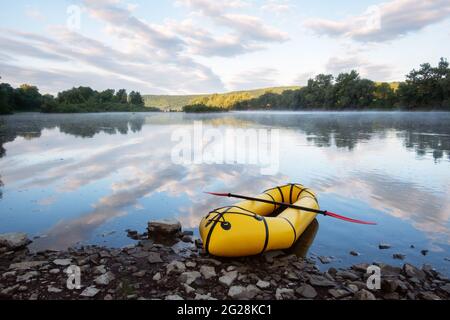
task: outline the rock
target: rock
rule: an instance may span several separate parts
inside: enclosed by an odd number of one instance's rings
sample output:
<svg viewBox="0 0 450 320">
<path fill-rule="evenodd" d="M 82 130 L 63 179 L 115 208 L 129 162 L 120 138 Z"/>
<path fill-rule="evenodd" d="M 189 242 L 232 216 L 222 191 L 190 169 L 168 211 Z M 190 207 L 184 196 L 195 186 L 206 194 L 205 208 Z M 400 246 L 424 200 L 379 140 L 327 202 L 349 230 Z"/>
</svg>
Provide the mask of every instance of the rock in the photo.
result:
<svg viewBox="0 0 450 320">
<path fill-rule="evenodd" d="M 197 294 L 197 292 L 194 298 L 194 300 L 218 300 L 214 298 L 211 295 L 211 293 L 205 294 L 207 295 Z"/>
<path fill-rule="evenodd" d="M 195 281 L 199 278 L 201 277 L 201 273 L 197 271 L 192 271 L 190 272 L 184 272 L 180 275 L 179 280 L 179 281 L 187 284 L 188 285 L 192 284 Z"/>
<path fill-rule="evenodd" d="M 115 277 L 113 273 L 112 272 L 108 272 L 106 273 L 101 275 L 94 280 L 94 282 L 98 285 L 104 286 L 108 286 L 111 282 L 115 280 Z"/>
<path fill-rule="evenodd" d="M 386 243 L 380 243 L 379 245 L 379 249 L 383 250 L 388 249 L 392 248 L 391 247 L 391 245 Z"/>
<path fill-rule="evenodd" d="M 256 284 L 256 286 L 260 288 L 261 289 L 267 289 L 271 286 L 270 282 L 265 281 L 261 280 L 259 280 Z"/>
<path fill-rule="evenodd" d="M 195 291 L 196 290 L 187 284 L 185 283 L 184 282 L 183 286 L 187 294 L 189 294 Z"/>
<path fill-rule="evenodd" d="M 401 268 L 385 264 L 382 264 L 378 267 L 380 267 L 382 276 L 397 276 L 401 273 L 402 269 Z"/>
<path fill-rule="evenodd" d="M 169 300 L 173 301 L 178 300 L 184 300 L 181 296 L 177 295 L 169 295 L 165 297 L 165 300 Z"/>
<path fill-rule="evenodd" d="M 152 279 L 155 281 L 160 281 L 162 279 L 161 272 L 160 274 L 159 272 L 155 274 Z"/>
<path fill-rule="evenodd" d="M 252 284 L 251 284 L 246 287 L 246 298 L 248 299 L 252 299 L 256 297 L 257 295 L 261 293 L 261 290 L 259 288 Z"/>
<path fill-rule="evenodd" d="M 49 286 L 47 290 L 50 293 L 60 293 L 64 290 L 58 288 L 52 287 L 54 286 Z"/>
<path fill-rule="evenodd" d="M 13 251 L 24 247 L 31 243 L 31 240 L 29 240 L 27 234 L 23 233 L 6 233 L 4 234 L 0 234 L 0 247 L 5 247 L 9 250 L 13 250 Z"/>
<path fill-rule="evenodd" d="M 47 261 L 28 261 L 24 262 L 16 263 L 10 265 L 9 268 L 10 269 L 19 270 L 23 270 L 34 269 L 34 268 L 42 266 L 48 263 Z"/>
<path fill-rule="evenodd" d="M 153 235 L 166 236 L 172 236 L 181 231 L 181 224 L 179 221 L 172 219 L 162 219 L 164 220 L 160 220 L 150 221 L 148 224 L 148 228 L 149 234 Z"/>
<path fill-rule="evenodd" d="M 85 297 L 94 297 L 101 291 L 98 289 L 94 286 L 90 286 L 83 290 L 80 296 Z"/>
<path fill-rule="evenodd" d="M 369 291 L 365 289 L 361 289 L 361 290 L 357 292 L 354 296 L 354 299 L 357 300 L 376 300 L 376 297 Z"/>
<path fill-rule="evenodd" d="M 421 254 L 424 256 L 426 256 L 428 254 L 429 250 L 421 250 Z"/>
<path fill-rule="evenodd" d="M 233 299 L 243 299 L 247 298 L 246 288 L 242 286 L 231 286 L 228 292 L 228 296 L 232 298 Z"/>
<path fill-rule="evenodd" d="M 3 294 L 5 296 L 9 296 L 17 290 L 20 286 L 21 285 L 17 284 L 16 285 L 9 287 L 6 288 L 1 290 L 0 293 L 0 298 Z"/>
<path fill-rule="evenodd" d="M 422 299 L 427 300 L 441 300 L 441 298 L 435 294 L 431 292 L 422 292 L 420 293 L 419 294 L 419 295 Z"/>
<path fill-rule="evenodd" d="M 36 277 L 40 275 L 41 274 L 37 271 L 31 271 L 24 274 L 25 275 L 19 276 L 17 277 L 16 282 L 23 282 L 31 280 L 31 279 Z"/>
<path fill-rule="evenodd" d="M 393 254 L 393 258 L 399 260 L 403 260 L 407 257 L 403 254 L 395 253 L 397 254 Z"/>
<path fill-rule="evenodd" d="M 148 257 L 147 259 L 150 264 L 161 263 L 163 262 L 159 253 L 155 252 L 149 252 Z"/>
<path fill-rule="evenodd" d="M 309 277 L 309 281 L 312 286 L 325 287 L 334 287 L 335 285 L 335 283 L 329 280 L 322 276 L 318 275 L 312 275 Z"/>
<path fill-rule="evenodd" d="M 105 294 L 104 300 L 109 301 L 113 300 L 113 296 L 111 294 L 107 294 L 106 296 Z"/>
<path fill-rule="evenodd" d="M 29 300 L 38 300 L 39 296 L 37 293 L 34 293 L 30 295 Z"/>
<path fill-rule="evenodd" d="M 127 231 L 126 229 L 127 234 L 127 238 L 128 237 L 134 240 L 139 240 L 139 236 L 138 231 L 134 230 L 132 230 L 128 229 Z"/>
<path fill-rule="evenodd" d="M 224 274 L 224 275 L 219 278 L 219 282 L 224 285 L 228 287 L 231 286 L 231 285 L 237 277 L 238 276 L 238 272 L 236 271 L 231 271 Z"/>
<path fill-rule="evenodd" d="M 318 258 L 321 263 L 324 264 L 328 264 L 332 262 L 334 260 L 330 257 L 322 256 L 319 256 Z"/>
<path fill-rule="evenodd" d="M 445 285 L 440 287 L 440 289 L 450 295 L 450 283 L 448 283 Z"/>
<path fill-rule="evenodd" d="M 357 264 L 352 266 L 351 268 L 354 270 L 362 272 L 367 272 L 367 268 L 369 267 L 369 264 L 363 263 L 359 264 Z"/>
<path fill-rule="evenodd" d="M 359 276 L 356 274 L 350 271 L 341 270 L 337 272 L 336 275 L 348 280 L 354 281 L 359 279 Z"/>
<path fill-rule="evenodd" d="M 351 295 L 351 292 L 348 291 L 343 289 L 329 289 L 328 292 L 332 297 L 336 299 L 340 299 L 348 296 Z"/>
<path fill-rule="evenodd" d="M 136 272 L 132 274 L 134 277 L 142 278 L 143 277 L 146 275 L 146 271 L 145 270 L 141 270 L 141 271 Z"/>
<path fill-rule="evenodd" d="M 141 251 L 137 252 L 131 254 L 134 258 L 139 259 L 147 258 L 148 257 L 152 254 L 154 254 L 154 252 L 148 252 L 144 250 L 145 251 Z"/>
<path fill-rule="evenodd" d="M 59 274 L 61 272 L 60 269 L 56 268 L 49 270 L 49 274 L 54 274 L 52 275 Z"/>
<path fill-rule="evenodd" d="M 317 291 L 312 286 L 307 284 L 303 284 L 295 290 L 297 294 L 298 294 L 303 297 L 309 299 L 314 299 L 317 295 Z"/>
<path fill-rule="evenodd" d="M 381 282 L 381 288 L 384 292 L 388 293 L 392 293 L 396 291 L 399 285 L 397 280 L 391 280 L 383 279 Z"/>
<path fill-rule="evenodd" d="M 2 278 L 5 279 L 15 277 L 17 273 L 16 271 L 8 271 L 10 272 L 6 272 L 2 274 Z"/>
<path fill-rule="evenodd" d="M 193 243 L 192 237 L 188 235 L 184 235 L 181 239 L 183 242 L 188 243 Z"/>
<path fill-rule="evenodd" d="M 71 263 L 71 259 L 57 259 L 53 261 L 53 264 L 60 266 L 69 266 Z"/>
<path fill-rule="evenodd" d="M 166 268 L 167 272 L 167 274 L 170 274 L 172 272 L 181 273 L 185 271 L 186 269 L 186 267 L 184 263 L 180 261 L 175 260 L 168 264 Z"/>
<path fill-rule="evenodd" d="M 417 278 L 418 280 L 422 280 L 426 278 L 425 272 L 409 264 L 405 264 L 403 267 L 403 270 L 406 276 L 407 276 L 410 278 Z"/>
<path fill-rule="evenodd" d="M 206 280 L 210 279 L 211 278 L 216 277 L 216 272 L 214 267 L 208 266 L 201 266 L 200 271 L 200 272 Z"/>
<path fill-rule="evenodd" d="M 279 256 L 284 255 L 284 252 L 282 251 L 278 250 L 276 251 L 271 251 L 264 253 L 264 257 L 267 263 L 273 263 L 275 258 Z"/>
<path fill-rule="evenodd" d="M 284 300 L 293 299 L 295 298 L 294 291 L 293 289 L 285 288 L 278 288 L 276 291 L 276 292 L 275 296 L 277 300 Z"/>
<path fill-rule="evenodd" d="M 96 266 L 94 269 L 94 274 L 103 274 L 107 272 L 107 271 L 104 265 L 99 265 L 101 266 Z"/>
<path fill-rule="evenodd" d="M 350 255 L 354 256 L 358 256 L 361 254 L 355 251 L 350 251 Z"/>
<path fill-rule="evenodd" d="M 399 300 L 400 298 L 399 294 L 395 292 L 391 293 L 390 293 L 383 295 L 383 298 L 386 300 Z"/>
<path fill-rule="evenodd" d="M 192 261 L 189 261 L 185 263 L 185 266 L 191 268 L 195 268 L 197 265 L 197 263 Z"/>
</svg>

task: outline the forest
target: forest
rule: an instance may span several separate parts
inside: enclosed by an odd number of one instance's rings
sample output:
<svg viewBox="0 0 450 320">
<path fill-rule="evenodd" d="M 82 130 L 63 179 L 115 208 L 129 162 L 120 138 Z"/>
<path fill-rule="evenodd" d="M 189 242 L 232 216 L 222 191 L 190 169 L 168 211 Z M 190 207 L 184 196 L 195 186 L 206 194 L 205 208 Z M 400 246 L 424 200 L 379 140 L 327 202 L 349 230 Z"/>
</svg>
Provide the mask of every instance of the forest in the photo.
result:
<svg viewBox="0 0 450 320">
<path fill-rule="evenodd" d="M 32 112 L 55 113 L 72 113 L 95 112 L 137 112 L 160 111 L 156 108 L 148 108 L 144 106 L 144 101 L 140 93 L 133 91 L 128 94 L 125 89 L 121 89 L 116 92 L 113 88 L 98 92 L 89 87 L 79 87 L 57 93 L 57 97 L 47 94 L 42 95 L 37 87 L 32 85 L 24 84 L 17 88 L 14 88 L 10 85 L 6 83 L 0 83 L 0 114 L 8 114 L 16 112 Z"/>
<path fill-rule="evenodd" d="M 450 111 L 450 70 L 448 61 L 442 57 L 436 67 L 426 62 L 408 74 L 404 82 L 396 83 L 376 82 L 361 77 L 357 71 L 339 74 L 335 77 L 330 74 L 320 74 L 309 80 L 306 86 L 302 87 L 273 88 L 218 94 L 195 96 L 176 96 L 176 102 L 186 101 L 182 110 L 186 112 L 212 112 L 234 110 L 417 110 L 443 110 Z M 25 84 L 17 89 L 3 82 L 0 86 L 0 113 L 6 114 L 15 112 L 36 111 L 48 113 L 103 112 L 125 112 L 160 111 L 158 107 L 146 105 L 145 100 L 139 92 L 132 91 L 128 94 L 125 89 L 117 90 L 110 89 L 99 92 L 88 87 L 79 87 L 58 93 L 56 97 L 47 94 L 41 95 L 37 87 Z"/>
<path fill-rule="evenodd" d="M 230 106 L 225 98 L 222 102 L 216 96 L 214 100 L 203 99 L 203 104 L 207 106 L 220 107 L 235 110 L 256 110 L 260 109 L 269 110 L 445 110 L 450 111 L 450 70 L 448 61 L 442 57 L 437 66 L 433 67 L 428 63 L 422 64 L 418 70 L 412 70 L 406 77 L 406 81 L 399 83 L 381 83 L 362 78 L 355 70 L 348 73 L 342 73 L 335 77 L 329 74 L 321 74 L 309 80 L 307 86 L 294 90 L 286 90 L 281 93 L 267 93 L 252 99 L 238 99 Z"/>
</svg>

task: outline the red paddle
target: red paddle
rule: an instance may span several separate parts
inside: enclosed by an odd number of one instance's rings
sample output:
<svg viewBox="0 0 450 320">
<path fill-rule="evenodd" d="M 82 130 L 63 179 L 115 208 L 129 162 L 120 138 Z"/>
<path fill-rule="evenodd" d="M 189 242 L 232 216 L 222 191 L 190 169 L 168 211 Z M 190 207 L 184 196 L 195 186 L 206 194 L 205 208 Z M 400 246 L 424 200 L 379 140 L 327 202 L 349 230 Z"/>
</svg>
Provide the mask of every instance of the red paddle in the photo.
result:
<svg viewBox="0 0 450 320">
<path fill-rule="evenodd" d="M 273 201 L 235 194 L 227 193 L 222 193 L 204 192 L 211 195 L 224 197 L 237 198 L 254 201 L 266 203 L 273 204 L 306 211 L 324 215 L 325 216 L 329 216 L 338 219 L 353 223 L 368 225 L 375 225 L 378 223 L 358 220 L 347 217 L 331 212 L 324 210 L 319 210 L 300 206 L 282 202 Z"/>
</svg>

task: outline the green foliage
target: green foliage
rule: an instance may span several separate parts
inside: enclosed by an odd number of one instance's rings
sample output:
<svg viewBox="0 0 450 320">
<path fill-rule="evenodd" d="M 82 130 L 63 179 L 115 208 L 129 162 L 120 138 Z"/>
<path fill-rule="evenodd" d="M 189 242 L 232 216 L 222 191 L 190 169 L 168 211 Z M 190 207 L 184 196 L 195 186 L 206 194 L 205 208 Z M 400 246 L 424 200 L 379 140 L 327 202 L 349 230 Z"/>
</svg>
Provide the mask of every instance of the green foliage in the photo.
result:
<svg viewBox="0 0 450 320">
<path fill-rule="evenodd" d="M 0 86 L 0 114 L 7 114 L 12 113 L 14 105 L 14 90 L 10 85 L 5 83 L 1 83 Z"/>
<path fill-rule="evenodd" d="M 129 103 L 136 106 L 144 106 L 144 101 L 140 93 L 132 91 L 129 95 Z"/>
<path fill-rule="evenodd" d="M 125 89 L 122 89 L 118 90 L 115 96 L 115 102 L 120 103 L 126 104 L 128 102 L 128 98 L 127 91 Z"/>
<path fill-rule="evenodd" d="M 183 112 L 190 113 L 200 113 L 219 112 L 226 112 L 229 110 L 221 107 L 208 106 L 204 104 L 194 104 L 192 105 L 188 105 L 183 107 Z"/>
<path fill-rule="evenodd" d="M 287 90 L 295 90 L 301 88 L 297 86 L 290 87 L 276 87 L 253 90 L 232 92 L 220 94 L 202 95 L 176 95 L 172 96 L 166 95 L 145 95 L 144 98 L 146 106 L 151 106 L 166 110 L 174 110 L 178 111 L 182 110 L 183 106 L 195 104 L 204 104 L 210 106 L 216 106 L 224 108 L 231 108 L 241 102 L 257 98 L 267 93 L 281 93 Z"/>
<path fill-rule="evenodd" d="M 409 109 L 420 108 L 442 108 L 450 110 L 450 70 L 448 61 L 442 57 L 437 67 L 433 67 L 428 63 L 422 64 L 419 70 L 412 70 L 406 77 L 406 82 L 399 84 L 398 93 L 401 105 Z"/>
<path fill-rule="evenodd" d="M 41 95 L 37 87 L 26 84 L 22 84 L 19 88 L 15 89 L 15 98 L 14 109 L 18 111 L 39 111 L 41 103 Z"/>
<path fill-rule="evenodd" d="M 230 110 L 306 110 L 310 109 L 329 110 L 341 110 L 388 109 L 401 108 L 409 110 L 428 110 L 437 109 L 450 110 L 450 70 L 448 61 L 442 57 L 437 66 L 433 67 L 428 63 L 422 64 L 418 70 L 412 70 L 406 77 L 406 81 L 401 83 L 376 83 L 367 79 L 362 79 L 356 71 L 339 74 L 335 79 L 332 75 L 320 74 L 309 80 L 306 87 L 278 87 L 255 90 L 233 92 L 222 94 L 175 96 L 148 96 L 142 97 L 140 93 L 133 91 L 128 95 L 125 89 L 116 90 L 110 89 L 99 92 L 87 87 L 80 87 L 60 92 L 55 99 L 52 95 L 41 95 L 37 87 L 25 84 L 16 89 L 5 83 L 0 84 L 0 114 L 7 114 L 16 111 L 69 112 L 100 112 L 119 111 L 124 112 L 159 111 L 159 109 L 182 110 L 189 112 L 220 112 Z"/>
</svg>

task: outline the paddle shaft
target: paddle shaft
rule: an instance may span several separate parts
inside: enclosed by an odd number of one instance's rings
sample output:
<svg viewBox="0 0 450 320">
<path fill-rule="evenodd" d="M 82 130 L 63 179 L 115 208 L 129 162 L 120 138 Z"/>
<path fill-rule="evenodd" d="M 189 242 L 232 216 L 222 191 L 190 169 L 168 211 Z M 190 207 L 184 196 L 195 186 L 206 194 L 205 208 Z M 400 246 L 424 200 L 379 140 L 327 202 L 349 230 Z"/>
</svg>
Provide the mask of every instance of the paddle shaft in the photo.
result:
<svg viewBox="0 0 450 320">
<path fill-rule="evenodd" d="M 217 196 L 227 197 L 234 198 L 238 198 L 246 200 L 254 201 L 283 206 L 296 209 L 323 215 L 326 216 L 354 223 L 368 225 L 376 225 L 376 222 L 371 222 L 360 220 L 354 219 L 344 216 L 340 215 L 336 213 L 324 210 L 319 210 L 287 203 L 268 200 L 241 195 L 234 194 L 230 193 L 218 193 L 206 192 L 206 193 Z"/>
<path fill-rule="evenodd" d="M 315 213 L 324 215 L 328 215 L 327 211 L 323 210 L 319 210 L 311 208 L 295 205 L 287 203 L 268 200 L 257 198 L 240 195 L 228 193 L 227 196 L 231 198 L 239 198 L 241 199 L 254 201 L 277 205 L 284 206 L 291 208 L 302 210 Z"/>
</svg>

